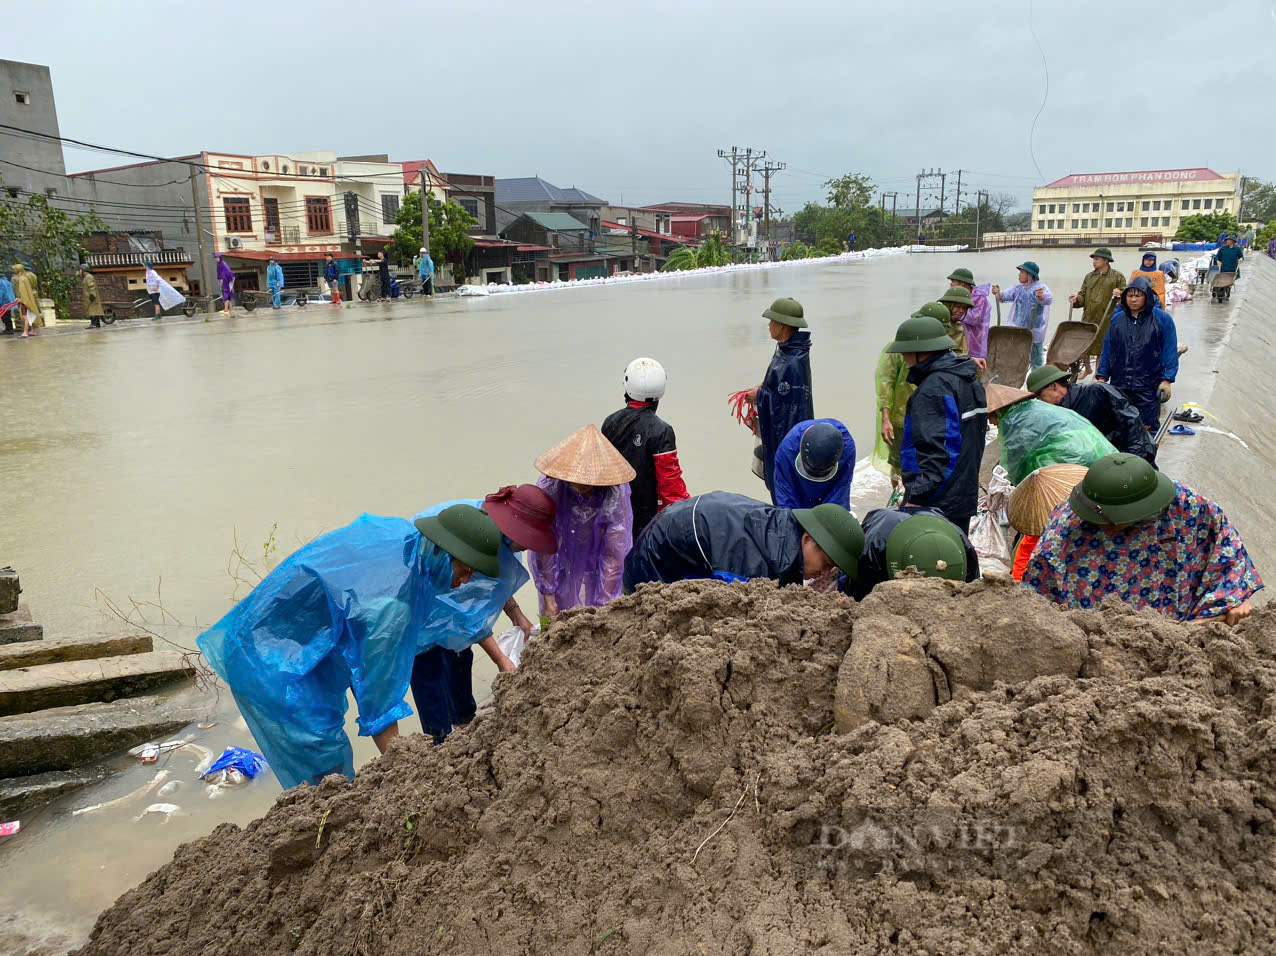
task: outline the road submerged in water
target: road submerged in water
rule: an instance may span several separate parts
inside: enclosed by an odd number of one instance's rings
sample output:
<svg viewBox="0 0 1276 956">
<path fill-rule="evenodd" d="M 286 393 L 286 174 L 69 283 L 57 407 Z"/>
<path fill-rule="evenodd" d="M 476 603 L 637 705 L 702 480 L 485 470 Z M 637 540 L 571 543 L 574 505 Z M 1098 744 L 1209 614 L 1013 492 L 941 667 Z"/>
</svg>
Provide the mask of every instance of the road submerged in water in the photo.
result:
<svg viewBox="0 0 1276 956">
<path fill-rule="evenodd" d="M 28 604 L 51 638 L 127 630 L 105 607 L 104 597 L 127 609 L 129 597 L 164 605 L 144 609 L 150 626 L 184 648 L 256 580 L 246 567 L 232 580 L 234 548 L 256 566 L 277 560 L 319 533 L 344 524 L 361 512 L 410 515 L 434 501 L 481 495 L 503 484 L 535 480 L 532 462 L 544 449 L 588 421 L 598 422 L 621 404 L 621 370 L 636 355 L 656 356 L 669 372 L 669 391 L 660 413 L 675 426 L 688 489 L 765 493 L 748 469 L 751 439 L 728 415 L 727 394 L 758 383 L 773 348 L 760 313 L 778 295 L 799 298 L 811 323 L 815 412 L 846 421 L 862 459 L 871 452 L 874 409 L 872 377 L 880 349 L 911 310 L 943 293 L 952 267 L 969 266 L 979 281 L 1013 282 L 1017 263 L 1031 255 L 1057 298 L 1051 320 L 1068 319 L 1066 299 L 1090 267 L 1085 249 L 918 255 L 530 293 L 244 314 L 229 320 L 120 323 L 108 330 L 0 342 L 0 376 L 12 401 L 0 449 L 0 477 L 10 494 L 1 562 L 20 569 Z M 68 810 L 125 795 L 147 782 L 156 771 L 124 756 L 111 761 L 121 774 L 35 814 L 0 851 L 6 872 L 23 874 L 0 887 L 0 909 L 73 945 L 84 938 L 98 912 L 170 857 L 175 847 L 227 821 L 243 825 L 265 812 L 280 790 L 271 777 L 210 802 L 193 773 L 195 758 L 178 753 L 166 768 L 186 786 L 173 800 L 185 815 L 134 822 L 142 806 L 71 817 Z M 1222 342 L 1233 307 L 1200 299 L 1173 307 L 1181 340 L 1190 346 L 1174 401 L 1188 401 Z M 218 753 L 227 745 L 254 746 L 224 691 L 207 699 L 209 729 L 190 728 L 198 743 Z M 882 501 L 884 484 L 870 472 L 857 479 L 853 499 L 859 514 Z M 1185 441 L 1169 438 L 1161 461 L 1170 474 Z M 1116 266 L 1129 273 L 1138 253 L 1120 249 Z M 370 741 L 358 740 L 356 763 L 376 755 Z M 519 596 L 529 613 L 536 598 L 527 590 Z M 481 697 L 491 675 L 480 671 Z"/>
</svg>

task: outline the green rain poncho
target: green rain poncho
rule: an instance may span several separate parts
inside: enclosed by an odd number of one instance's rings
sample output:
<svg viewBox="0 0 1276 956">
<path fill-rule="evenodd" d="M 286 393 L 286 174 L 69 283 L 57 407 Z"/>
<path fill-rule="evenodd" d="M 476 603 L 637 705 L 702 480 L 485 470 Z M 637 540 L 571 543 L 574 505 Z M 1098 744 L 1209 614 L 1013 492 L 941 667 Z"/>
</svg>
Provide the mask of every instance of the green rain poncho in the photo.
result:
<svg viewBox="0 0 1276 956">
<path fill-rule="evenodd" d="M 875 441 L 872 461 L 875 467 L 884 474 L 894 477 L 899 475 L 900 457 L 908 401 L 916 387 L 906 381 L 909 369 L 900 354 L 887 352 L 883 348 L 875 374 L 875 383 L 877 415 L 875 421 Z M 889 418 L 894 429 L 894 441 L 888 443 L 882 438 L 881 425 L 883 410 L 889 410 Z"/>
<path fill-rule="evenodd" d="M 1001 451 L 1001 465 L 1006 471 L 1012 484 L 1017 485 L 1036 469 L 1048 465 L 1066 463 L 1087 465 L 1118 450 L 1087 419 L 1073 411 L 1038 400 L 1029 399 L 1010 406 L 999 412 L 998 435 Z"/>
</svg>

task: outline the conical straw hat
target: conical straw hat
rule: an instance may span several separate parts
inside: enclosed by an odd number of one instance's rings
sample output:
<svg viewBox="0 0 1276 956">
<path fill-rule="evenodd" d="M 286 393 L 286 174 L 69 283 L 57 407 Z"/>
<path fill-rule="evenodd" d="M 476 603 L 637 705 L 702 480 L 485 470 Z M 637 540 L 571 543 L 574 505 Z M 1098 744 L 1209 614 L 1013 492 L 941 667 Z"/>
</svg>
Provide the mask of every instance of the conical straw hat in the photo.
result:
<svg viewBox="0 0 1276 956">
<path fill-rule="evenodd" d="M 1054 464 L 1037 469 L 1030 474 L 1016 487 L 1009 500 L 1006 511 L 1009 522 L 1018 531 L 1027 535 L 1041 535 L 1054 508 L 1068 497 L 1072 490 L 1085 476 L 1088 470 L 1086 466 L 1074 464 Z"/>
<path fill-rule="evenodd" d="M 988 412 L 992 413 L 1025 399 L 1029 399 L 1034 397 L 1033 393 L 1017 388 L 992 383 L 985 386 Z"/>
<path fill-rule="evenodd" d="M 535 461 L 535 468 L 546 476 L 573 483 L 596 486 L 612 486 L 628 483 L 635 478 L 636 472 L 594 424 L 589 424 L 554 446 Z"/>
</svg>

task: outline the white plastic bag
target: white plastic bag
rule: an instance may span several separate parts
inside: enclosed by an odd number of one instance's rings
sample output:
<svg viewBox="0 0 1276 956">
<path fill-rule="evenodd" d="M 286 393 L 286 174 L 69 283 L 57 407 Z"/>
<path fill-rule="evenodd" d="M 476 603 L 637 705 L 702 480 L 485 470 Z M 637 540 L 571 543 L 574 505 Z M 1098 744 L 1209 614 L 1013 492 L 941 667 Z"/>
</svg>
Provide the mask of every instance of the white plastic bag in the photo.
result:
<svg viewBox="0 0 1276 956">
<path fill-rule="evenodd" d="M 993 471 L 988 493 L 981 502 L 971 530 L 970 539 L 981 561 L 1001 561 L 1007 568 L 1013 564 L 1002 527 L 1006 504 L 1013 488 L 1004 469 L 998 464 Z"/>
<path fill-rule="evenodd" d="M 498 646 L 517 667 L 521 665 L 521 657 L 528 641 L 540 635 L 540 626 L 537 624 L 532 627 L 530 634 L 525 635 L 521 628 L 512 627 L 505 631 L 497 637 Z"/>
</svg>

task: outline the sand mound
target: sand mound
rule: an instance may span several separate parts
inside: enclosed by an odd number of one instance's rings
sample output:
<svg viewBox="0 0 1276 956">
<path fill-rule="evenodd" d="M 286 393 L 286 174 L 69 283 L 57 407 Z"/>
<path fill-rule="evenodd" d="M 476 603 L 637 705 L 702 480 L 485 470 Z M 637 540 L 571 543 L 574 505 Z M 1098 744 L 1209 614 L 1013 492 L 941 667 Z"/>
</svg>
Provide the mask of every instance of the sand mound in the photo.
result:
<svg viewBox="0 0 1276 956">
<path fill-rule="evenodd" d="M 1064 615 L 1019 587 L 981 582 L 959 588 L 941 581 L 899 581 L 881 587 L 861 605 L 796 589 L 694 582 L 644 590 L 603 610 L 572 613 L 529 651 L 521 672 L 498 681 L 495 711 L 435 749 L 422 737 L 405 738 L 350 784 L 338 780 L 284 794 L 269 814 L 242 831 L 230 824 L 189 845 L 101 916 L 84 954 L 356 953 L 753 954 L 899 952 L 1259 951 L 1276 939 L 1276 846 L 1271 805 L 1276 796 L 1276 611 L 1261 611 L 1241 628 L 1182 626 L 1120 608 Z"/>
</svg>

